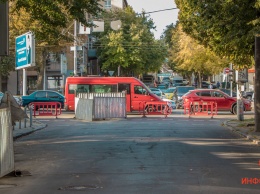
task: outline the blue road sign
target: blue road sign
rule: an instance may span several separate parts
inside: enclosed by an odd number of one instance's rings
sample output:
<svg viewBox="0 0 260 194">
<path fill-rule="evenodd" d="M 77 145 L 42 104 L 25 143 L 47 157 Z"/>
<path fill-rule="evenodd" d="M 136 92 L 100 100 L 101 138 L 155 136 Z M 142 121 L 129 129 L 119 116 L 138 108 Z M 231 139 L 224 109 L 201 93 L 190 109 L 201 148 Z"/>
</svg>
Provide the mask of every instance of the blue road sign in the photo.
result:
<svg viewBox="0 0 260 194">
<path fill-rule="evenodd" d="M 33 66 L 34 64 L 35 66 L 34 53 L 34 48 L 35 50 L 34 43 L 34 36 L 31 31 L 27 33 L 20 36 L 16 37 L 16 69 L 19 69 Z"/>
</svg>

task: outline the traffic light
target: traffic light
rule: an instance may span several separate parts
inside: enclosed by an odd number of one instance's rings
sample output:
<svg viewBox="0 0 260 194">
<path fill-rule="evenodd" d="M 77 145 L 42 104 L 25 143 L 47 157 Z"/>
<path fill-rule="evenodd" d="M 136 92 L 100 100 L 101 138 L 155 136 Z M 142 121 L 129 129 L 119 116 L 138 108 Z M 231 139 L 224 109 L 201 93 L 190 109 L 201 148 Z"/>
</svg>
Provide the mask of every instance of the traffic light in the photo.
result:
<svg viewBox="0 0 260 194">
<path fill-rule="evenodd" d="M 51 65 L 51 61 L 48 57 L 46 60 L 46 66 L 50 66 Z"/>
<path fill-rule="evenodd" d="M 229 71 L 228 77 L 229 75 L 229 81 L 231 82 L 235 80 L 235 75 L 234 77 L 235 70 L 231 69 Z"/>
</svg>

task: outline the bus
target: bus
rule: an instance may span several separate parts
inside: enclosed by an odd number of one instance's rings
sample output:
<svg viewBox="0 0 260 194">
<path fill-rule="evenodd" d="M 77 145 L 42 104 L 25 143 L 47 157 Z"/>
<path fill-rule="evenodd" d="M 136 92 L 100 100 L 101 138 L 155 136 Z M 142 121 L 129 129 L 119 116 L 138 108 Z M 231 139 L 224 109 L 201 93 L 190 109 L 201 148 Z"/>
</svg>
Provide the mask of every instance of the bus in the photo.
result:
<svg viewBox="0 0 260 194">
<path fill-rule="evenodd" d="M 142 82 L 138 79 L 134 77 L 69 77 L 66 79 L 65 90 L 65 105 L 64 103 L 65 110 L 70 110 L 75 111 L 75 90 L 78 94 L 79 92 L 86 93 L 99 93 L 122 92 L 126 92 L 126 108 L 127 112 L 140 111 L 140 104 L 144 102 L 157 101 L 162 101 L 162 99 L 156 95 L 152 93 L 152 91 Z"/>
</svg>

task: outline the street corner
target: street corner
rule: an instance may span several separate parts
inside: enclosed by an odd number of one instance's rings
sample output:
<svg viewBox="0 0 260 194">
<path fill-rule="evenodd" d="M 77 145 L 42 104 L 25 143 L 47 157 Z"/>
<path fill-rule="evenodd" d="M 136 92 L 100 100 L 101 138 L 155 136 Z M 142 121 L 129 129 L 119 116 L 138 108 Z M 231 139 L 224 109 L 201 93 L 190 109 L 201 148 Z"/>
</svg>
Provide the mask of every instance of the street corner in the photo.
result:
<svg viewBox="0 0 260 194">
<path fill-rule="evenodd" d="M 249 140 L 253 142 L 254 144 L 259 145 L 260 145 L 260 132 L 255 132 L 255 126 L 254 119 L 247 119 L 243 121 L 235 120 L 231 120 L 224 122 L 224 125 L 228 127 L 232 132 L 236 133 L 241 136 L 244 137 Z"/>
</svg>

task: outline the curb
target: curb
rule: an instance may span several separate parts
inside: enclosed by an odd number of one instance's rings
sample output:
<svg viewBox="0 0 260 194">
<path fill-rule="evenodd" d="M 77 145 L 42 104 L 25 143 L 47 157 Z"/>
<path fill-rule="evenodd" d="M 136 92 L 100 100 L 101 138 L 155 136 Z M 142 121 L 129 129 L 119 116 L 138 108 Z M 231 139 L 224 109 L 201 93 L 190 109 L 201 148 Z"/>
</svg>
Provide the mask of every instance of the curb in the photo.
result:
<svg viewBox="0 0 260 194">
<path fill-rule="evenodd" d="M 226 121 L 225 123 L 224 121 L 224 125 L 228 127 L 231 131 L 232 132 L 233 132 L 241 136 L 246 138 L 248 140 L 253 141 L 251 142 L 257 145 L 260 145 L 260 140 L 252 136 L 253 135 L 246 134 L 240 131 L 239 128 L 236 127 L 231 125 L 228 123 L 230 121 Z"/>
<path fill-rule="evenodd" d="M 13 139 L 14 141 L 21 137 L 26 136 L 35 132 L 39 130 L 43 129 L 47 127 L 47 124 L 39 123 L 39 122 L 37 123 L 42 125 L 37 127 L 32 126 L 32 127 L 33 128 L 29 129 L 18 129 L 22 131 L 21 132 L 15 135 L 13 132 Z M 25 130 L 27 131 L 25 132 L 24 130 Z"/>
</svg>

